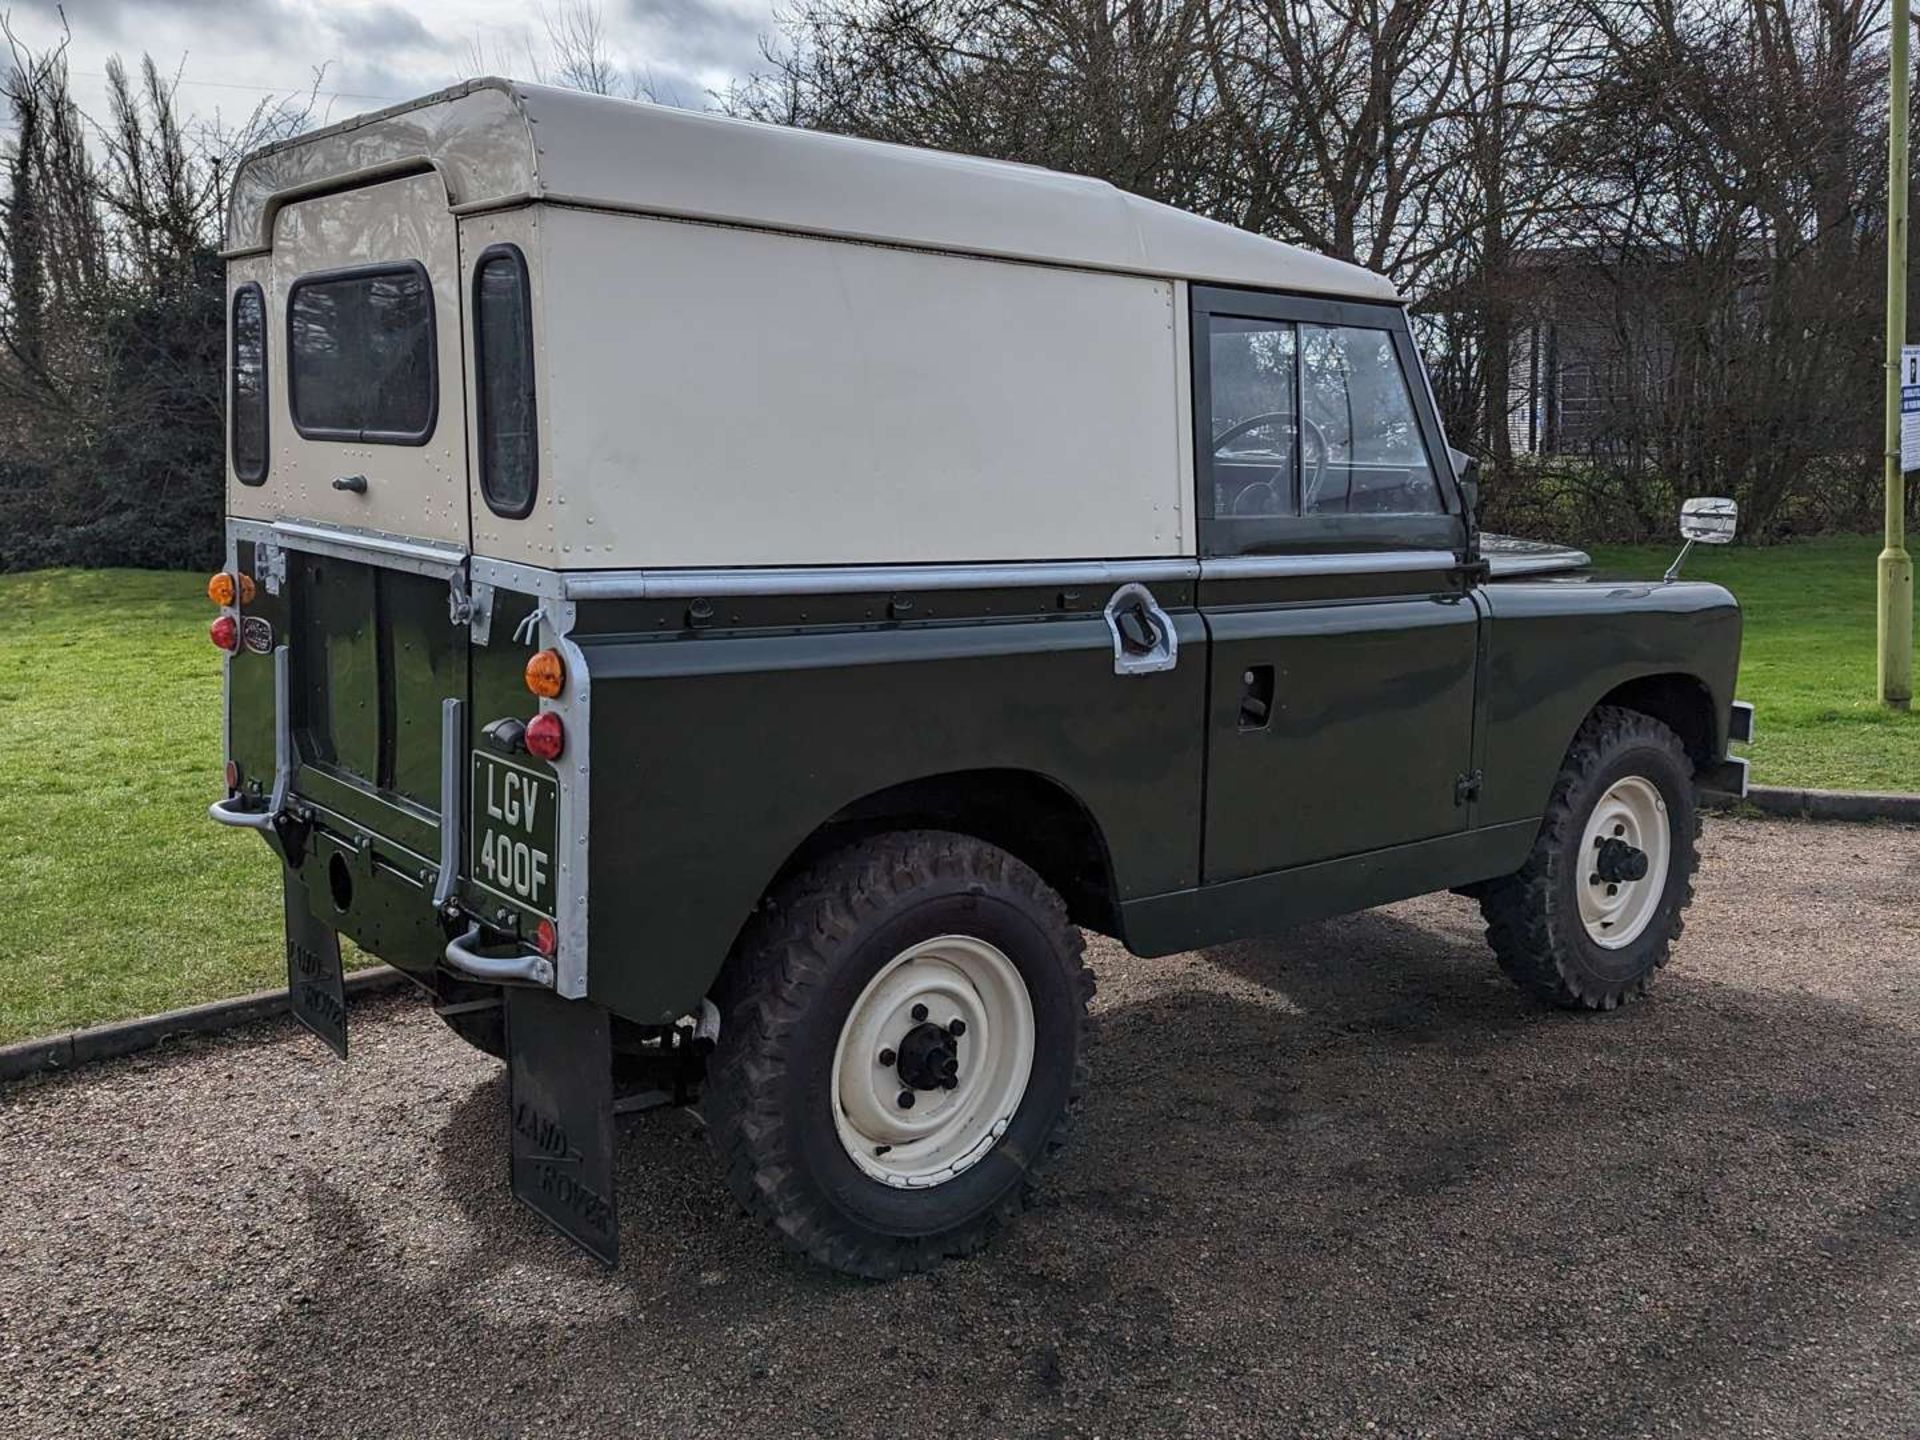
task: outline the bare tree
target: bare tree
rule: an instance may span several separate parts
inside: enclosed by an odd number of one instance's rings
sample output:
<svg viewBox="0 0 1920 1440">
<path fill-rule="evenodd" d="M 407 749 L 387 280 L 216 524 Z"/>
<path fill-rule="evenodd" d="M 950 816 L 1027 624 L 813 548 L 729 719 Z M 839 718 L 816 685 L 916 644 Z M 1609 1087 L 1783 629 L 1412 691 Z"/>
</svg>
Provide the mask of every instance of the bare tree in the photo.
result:
<svg viewBox="0 0 1920 1440">
<path fill-rule="evenodd" d="M 601 6 L 594 0 L 563 0 L 556 8 L 540 7 L 541 36 L 537 40 L 531 31 L 522 32 L 517 55 L 512 45 L 496 42 L 491 50 L 477 35 L 466 46 L 462 67 L 468 76 L 521 73 L 535 81 L 617 98 L 660 100 L 655 84 L 644 68 L 627 66 L 616 57 Z"/>
<path fill-rule="evenodd" d="M 1207 154 L 1218 133 L 1206 94 L 1210 81 L 1200 47 L 1205 0 L 1028 0 L 1012 5 L 984 0 L 812 0 L 785 19 L 781 44 L 768 47 L 768 70 L 726 98 L 729 110 L 755 118 L 991 157 L 1016 159 L 1107 179 L 1136 192 L 1203 210 L 1214 209 L 1224 162 Z"/>
</svg>

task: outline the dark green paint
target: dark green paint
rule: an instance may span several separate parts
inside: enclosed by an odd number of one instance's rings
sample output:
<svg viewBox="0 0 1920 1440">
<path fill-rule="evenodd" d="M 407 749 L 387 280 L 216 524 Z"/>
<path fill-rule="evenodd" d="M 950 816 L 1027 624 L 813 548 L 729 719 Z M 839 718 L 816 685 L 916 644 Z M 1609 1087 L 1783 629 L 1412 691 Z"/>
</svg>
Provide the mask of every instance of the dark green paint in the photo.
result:
<svg viewBox="0 0 1920 1440">
<path fill-rule="evenodd" d="M 1010 591 L 749 598 L 696 608 L 685 601 L 583 603 L 574 632 L 592 676 L 589 996 L 638 1022 L 666 1020 L 695 1006 L 766 889 L 821 828 L 879 792 L 960 773 L 1026 774 L 1090 822 L 1087 862 L 1106 878 L 1123 940 L 1141 954 L 1211 944 L 1511 871 L 1523 858 L 1570 738 L 1593 706 L 1627 686 L 1688 734 L 1707 773 L 1722 756 L 1739 646 L 1738 608 L 1718 586 L 1506 581 L 1472 591 L 1459 570 L 1412 574 L 1153 586 L 1176 620 L 1182 655 L 1173 673 L 1118 677 L 1097 595 L 1034 587 Z M 532 599 L 498 593 L 489 646 L 471 648 L 445 615 L 445 586 L 424 580 L 415 607 L 389 605 L 391 640 L 366 647 L 345 615 L 311 622 L 350 653 L 325 671 L 326 697 L 298 685 L 299 795 L 315 826 L 295 876 L 318 912 L 364 948 L 424 977 L 433 973 L 449 930 L 429 901 L 437 847 L 438 709 L 445 694 L 466 694 L 472 747 L 489 721 L 537 712 L 521 676 L 530 647 L 511 638 Z M 243 654 L 233 661 L 234 748 L 251 784 L 272 782 L 272 678 L 269 658 Z M 338 754 L 391 767 L 392 787 L 320 760 L 311 728 L 323 699 L 332 740 L 361 721 L 342 693 L 353 684 L 409 713 Z M 529 936 L 535 916 L 472 887 L 456 892 L 469 914 Z M 1242 674 L 1271 665 L 1275 704 L 1265 727 L 1242 727 Z M 288 634 L 290 598 L 262 595 L 248 608 Z M 327 872 L 336 854 L 353 878 L 352 905 L 336 908 Z M 1478 799 L 1456 802 L 1455 780 L 1484 770 Z"/>
<path fill-rule="evenodd" d="M 1449 833 L 1466 827 L 1466 811 L 1456 798 L 1456 780 L 1470 768 L 1478 614 L 1470 600 L 1457 591 L 1439 596 L 1311 605 L 1204 609 L 1213 639 L 1204 878 L 1209 884 Z M 1270 717 L 1263 727 L 1243 723 L 1245 675 L 1269 666 L 1274 680 Z"/>
<path fill-rule="evenodd" d="M 288 883 L 301 887 L 316 917 L 366 951 L 424 980 L 435 972 L 449 937 L 431 902 L 435 862 L 409 851 L 342 814 L 309 803 L 313 821 L 302 849 L 292 857 L 276 839 L 270 843 L 283 860 L 298 860 L 288 871 Z M 347 906 L 338 905 L 332 864 L 337 855 L 350 883 Z"/>
<path fill-rule="evenodd" d="M 1621 687 L 1657 676 L 1683 676 L 1691 685 L 1708 741 L 1694 757 L 1697 764 L 1724 756 L 1739 659 L 1741 620 L 1736 601 L 1724 588 L 1706 582 L 1624 583 L 1593 579 L 1495 583 L 1482 590 L 1490 609 L 1487 664 L 1482 683 L 1486 698 L 1485 782 L 1476 821 L 1486 825 L 1538 817 L 1575 731 L 1592 709 Z M 1686 736 L 1684 715 L 1660 716 Z"/>
<path fill-rule="evenodd" d="M 466 693 L 467 631 L 450 623 L 446 580 L 339 559 L 294 553 L 288 563 L 294 632 L 292 656 L 296 699 L 295 726 L 302 760 L 326 765 L 334 775 L 365 790 L 370 803 L 392 800 L 417 804 L 436 826 L 439 805 L 442 698 Z"/>
<path fill-rule="evenodd" d="M 1362 855 L 1304 865 L 1216 885 L 1134 900 L 1124 907 L 1125 942 L 1136 955 L 1156 956 L 1268 934 L 1288 925 L 1311 922 L 1510 872 L 1522 864 L 1538 828 L 1538 819 L 1428 839 Z"/>
<path fill-rule="evenodd" d="M 975 770 L 1027 770 L 1058 786 L 1096 817 L 1106 838 L 1115 886 L 1123 896 L 1181 888 L 1197 883 L 1206 652 L 1203 624 L 1191 609 L 1174 612 L 1183 658 L 1171 673 L 1116 676 L 1111 637 L 1099 614 L 1055 614 L 1048 618 L 769 635 L 680 636 L 659 640 L 588 637 L 583 643 L 594 684 L 589 905 L 591 997 L 636 1020 L 682 1014 L 706 990 L 738 931 L 780 868 L 823 822 L 866 795 L 930 775 Z"/>
</svg>

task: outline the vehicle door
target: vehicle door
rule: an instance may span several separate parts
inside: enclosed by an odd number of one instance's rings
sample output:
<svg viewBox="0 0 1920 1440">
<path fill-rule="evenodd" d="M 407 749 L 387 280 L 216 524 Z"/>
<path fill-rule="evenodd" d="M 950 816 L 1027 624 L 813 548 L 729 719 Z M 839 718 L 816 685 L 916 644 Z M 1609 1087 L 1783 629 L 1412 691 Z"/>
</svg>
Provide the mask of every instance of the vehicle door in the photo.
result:
<svg viewBox="0 0 1920 1440">
<path fill-rule="evenodd" d="M 470 538 L 458 235 L 442 181 L 426 172 L 287 203 L 276 215 L 265 308 L 269 321 L 270 442 L 262 487 L 282 574 L 276 581 L 275 628 L 287 648 L 298 790 L 338 832 L 369 837 L 348 857 L 355 867 L 382 864 L 414 876 L 440 862 L 449 703 L 467 701 L 468 638 L 460 605 Z"/>
<path fill-rule="evenodd" d="M 1467 520 L 1401 308 L 1194 288 L 1192 328 L 1202 576 L 1199 602 L 1211 636 L 1203 874 L 1206 883 L 1233 880 L 1445 835 L 1463 829 L 1468 818 L 1479 622 L 1466 566 Z"/>
</svg>

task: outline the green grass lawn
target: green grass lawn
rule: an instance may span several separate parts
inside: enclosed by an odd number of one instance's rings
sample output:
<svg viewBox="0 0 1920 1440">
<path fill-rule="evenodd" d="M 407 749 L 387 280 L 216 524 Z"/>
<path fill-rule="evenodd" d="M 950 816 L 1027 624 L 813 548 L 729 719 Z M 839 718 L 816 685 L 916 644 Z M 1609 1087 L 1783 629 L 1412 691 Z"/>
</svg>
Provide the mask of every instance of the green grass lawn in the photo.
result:
<svg viewBox="0 0 1920 1440">
<path fill-rule="evenodd" d="M 1858 790 L 1920 791 L 1920 712 L 1893 713 L 1874 702 L 1876 667 L 1875 559 L 1882 545 L 1878 538 L 1846 536 L 1755 549 L 1695 547 L 1684 574 L 1725 584 L 1741 602 L 1745 623 L 1739 694 L 1757 705 L 1758 738 L 1748 752 L 1755 784 Z M 1678 543 L 1643 547 L 1592 547 L 1597 567 L 1610 574 L 1657 578 L 1677 553 Z"/>
<path fill-rule="evenodd" d="M 222 794 L 220 658 L 205 633 L 215 611 L 204 595 L 204 577 L 137 570 L 0 575 L 0 971 L 0 1042 L 191 1004 L 284 983 L 276 860 L 256 834 L 218 829 L 205 817 L 206 806 Z"/>
<path fill-rule="evenodd" d="M 256 835 L 212 826 L 204 809 L 220 792 L 220 663 L 204 632 L 213 613 L 199 576 L 130 571 L 61 572 L 0 576 L 0 934 L 0 1042 L 218 998 L 283 982 L 276 861 Z M 1725 582 L 1741 600 L 1748 620 L 1740 694 L 1758 703 L 1760 738 L 1751 749 L 1757 783 L 1920 791 L 1920 714 L 1895 716 L 1874 706 L 1873 540 L 1841 537 L 1764 550 L 1696 550 L 1687 573 Z M 1596 559 L 1609 573 L 1654 576 L 1671 560 L 1674 546 L 1596 550 Z"/>
</svg>

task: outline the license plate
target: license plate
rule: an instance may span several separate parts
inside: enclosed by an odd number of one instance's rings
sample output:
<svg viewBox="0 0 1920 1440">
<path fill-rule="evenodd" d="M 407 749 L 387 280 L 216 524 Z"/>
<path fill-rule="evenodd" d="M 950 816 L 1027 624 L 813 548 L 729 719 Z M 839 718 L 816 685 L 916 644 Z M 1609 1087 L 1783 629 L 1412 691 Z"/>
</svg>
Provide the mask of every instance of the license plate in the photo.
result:
<svg viewBox="0 0 1920 1440">
<path fill-rule="evenodd" d="M 552 776 L 477 750 L 473 757 L 472 819 L 469 873 L 475 886 L 538 915 L 554 918 L 554 860 L 557 808 L 557 784 Z"/>
</svg>

